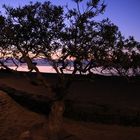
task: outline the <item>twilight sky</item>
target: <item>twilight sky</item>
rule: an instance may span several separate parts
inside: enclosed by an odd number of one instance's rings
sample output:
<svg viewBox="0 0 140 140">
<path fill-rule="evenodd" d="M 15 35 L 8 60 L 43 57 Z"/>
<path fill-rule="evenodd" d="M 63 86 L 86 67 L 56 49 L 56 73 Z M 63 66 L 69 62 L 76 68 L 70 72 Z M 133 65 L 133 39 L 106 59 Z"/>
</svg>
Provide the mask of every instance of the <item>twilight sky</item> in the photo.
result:
<svg viewBox="0 0 140 140">
<path fill-rule="evenodd" d="M 108 17 L 113 23 L 117 25 L 124 36 L 127 37 L 130 35 L 134 36 L 136 40 L 140 42 L 140 0 L 104 0 L 107 5 L 106 11 L 105 11 L 104 15 L 100 16 L 100 18 L 104 18 Z M 29 3 L 30 1 L 34 2 L 37 1 L 38 0 L 6 0 L 0 0 L 0 11 L 2 11 L 2 5 L 4 4 L 16 7 L 16 6 L 21 5 L 23 5 Z M 50 0 L 53 4 L 64 5 L 68 4 L 71 7 L 73 7 L 75 3 L 74 3 L 70 0 Z M 39 0 L 41 2 L 46 1 L 44 0 Z M 86 1 L 88 0 L 83 0 Z"/>
</svg>

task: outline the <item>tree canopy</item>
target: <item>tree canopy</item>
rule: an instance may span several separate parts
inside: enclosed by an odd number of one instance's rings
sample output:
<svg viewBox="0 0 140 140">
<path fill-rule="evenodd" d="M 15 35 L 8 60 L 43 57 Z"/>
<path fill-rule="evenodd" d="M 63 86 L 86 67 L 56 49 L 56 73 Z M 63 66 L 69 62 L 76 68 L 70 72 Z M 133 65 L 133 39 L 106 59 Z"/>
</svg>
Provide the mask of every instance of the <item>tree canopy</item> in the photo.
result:
<svg viewBox="0 0 140 140">
<path fill-rule="evenodd" d="M 73 80 L 76 74 L 91 75 L 86 77 L 92 77 L 97 71 L 101 74 L 110 73 L 108 74 L 123 76 L 140 75 L 140 43 L 135 40 L 134 37 L 125 38 L 119 30 L 119 28 L 108 19 L 104 19 L 100 21 L 96 21 L 96 17 L 104 13 L 106 6 L 103 0 L 90 0 L 86 3 L 84 8 L 81 8 L 81 4 L 84 0 L 73 0 L 77 7 L 72 8 L 53 5 L 51 2 L 47 1 L 43 3 L 38 2 L 32 3 L 32 2 L 24 6 L 20 6 L 15 8 L 6 6 L 4 4 L 5 14 L 0 14 L 0 67 L 11 71 L 11 67 L 7 64 L 10 60 L 16 67 L 16 70 L 23 62 L 27 65 L 29 72 L 35 71 L 37 75 L 37 80 L 45 87 L 50 107 L 49 121 L 48 126 L 50 126 L 50 139 L 58 136 L 61 126 L 62 118 L 64 111 L 64 101 L 67 91 Z M 58 82 L 54 85 L 47 81 L 47 77 L 43 77 L 38 67 L 37 59 L 43 60 L 45 63 L 50 65 L 57 73 Z M 68 77 L 64 74 L 68 72 L 72 73 L 70 77 Z"/>
<path fill-rule="evenodd" d="M 15 8 L 6 6 L 4 4 L 5 14 L 1 15 L 0 18 L 0 62 L 1 67 L 10 68 L 6 64 L 6 60 L 10 60 L 18 67 L 20 63 L 27 63 L 29 71 L 35 70 L 37 73 L 40 70 L 36 67 L 38 63 L 34 63 L 34 59 L 41 58 L 43 59 L 52 66 L 59 75 L 63 75 L 66 71 L 70 71 L 74 75 L 78 73 L 81 74 L 89 74 L 93 73 L 98 70 L 102 73 L 107 72 L 125 76 L 132 75 L 138 75 L 140 71 L 140 53 L 139 55 L 140 47 L 140 43 L 136 41 L 132 36 L 127 39 L 124 38 L 116 25 L 112 23 L 109 19 L 104 19 L 100 21 L 95 20 L 95 17 L 99 15 L 104 13 L 106 6 L 102 0 L 96 0 L 88 1 L 85 6 L 84 11 L 80 5 L 83 0 L 72 0 L 76 3 L 76 7 L 71 9 L 70 10 L 68 6 L 64 7 L 53 5 L 50 1 L 42 3 L 38 2 L 28 4 L 24 6 Z"/>
</svg>

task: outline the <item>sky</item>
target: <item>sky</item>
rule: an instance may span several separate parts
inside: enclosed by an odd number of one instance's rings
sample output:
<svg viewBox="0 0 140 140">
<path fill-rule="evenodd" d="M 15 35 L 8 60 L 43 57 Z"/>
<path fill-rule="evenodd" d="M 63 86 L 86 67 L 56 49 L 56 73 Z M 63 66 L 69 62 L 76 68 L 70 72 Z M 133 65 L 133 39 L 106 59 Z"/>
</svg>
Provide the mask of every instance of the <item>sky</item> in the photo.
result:
<svg viewBox="0 0 140 140">
<path fill-rule="evenodd" d="M 100 17 L 99 19 L 106 18 L 108 17 L 113 23 L 119 27 L 119 29 L 125 37 L 132 36 L 134 36 L 135 39 L 140 42 L 140 6 L 140 0 L 104 0 L 107 5 L 105 13 L 101 16 Z M 31 1 L 33 2 L 38 1 L 36 0 L 0 0 L 0 11 L 4 11 L 2 9 L 2 5 L 5 4 L 11 6 L 18 7 L 16 6 L 22 5 L 20 6 L 27 4 Z M 49 0 L 54 4 L 61 5 L 65 6 L 64 5 L 68 4 L 70 8 L 75 6 L 75 3 L 70 0 Z M 38 0 L 39 2 L 43 2 L 46 0 Z M 88 1 L 86 0 L 85 0 L 83 1 Z M 83 6 L 84 8 L 84 5 Z"/>
</svg>

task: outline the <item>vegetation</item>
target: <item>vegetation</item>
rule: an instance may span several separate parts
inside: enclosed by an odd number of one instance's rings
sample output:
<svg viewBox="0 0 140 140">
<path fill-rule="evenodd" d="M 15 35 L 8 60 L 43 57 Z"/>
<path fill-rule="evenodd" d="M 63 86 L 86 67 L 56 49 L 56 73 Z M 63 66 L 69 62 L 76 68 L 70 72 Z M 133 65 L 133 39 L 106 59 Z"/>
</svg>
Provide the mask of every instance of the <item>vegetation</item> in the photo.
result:
<svg viewBox="0 0 140 140">
<path fill-rule="evenodd" d="M 65 77 L 65 71 L 71 71 L 72 75 L 78 74 L 88 74 L 93 75 L 95 69 L 97 70 L 101 69 L 100 72 L 108 71 L 113 74 L 114 72 L 122 76 L 139 75 L 140 71 L 140 43 L 136 41 L 132 36 L 126 39 L 122 36 L 117 26 L 112 23 L 109 19 L 105 19 L 99 22 L 94 19 L 97 15 L 104 13 L 106 6 L 102 0 L 94 0 L 87 2 L 85 9 L 86 10 L 82 10 L 80 6 L 83 0 L 73 0 L 76 4 L 76 8 L 70 9 L 67 7 L 56 6 L 51 4 L 51 2 L 46 2 L 42 3 L 38 2 L 29 4 L 22 7 L 15 8 L 4 6 L 6 13 L 0 16 L 0 66 L 9 70 L 11 68 L 5 63 L 9 60 L 12 61 L 14 65 L 18 68 L 21 63 L 26 63 L 30 73 L 34 70 L 37 74 L 39 81 L 46 87 L 48 96 L 52 102 L 52 107 L 50 123 L 51 123 L 53 116 L 56 120 L 58 114 L 62 115 L 64 110 L 64 106 L 63 101 L 65 96 L 72 80 Z M 50 84 L 41 74 L 34 60 L 39 58 L 43 59 L 53 67 L 58 75 L 59 80 L 55 87 L 50 85 Z M 58 124 L 60 127 L 60 122 Z M 61 119 L 59 115 L 60 121 Z"/>
</svg>

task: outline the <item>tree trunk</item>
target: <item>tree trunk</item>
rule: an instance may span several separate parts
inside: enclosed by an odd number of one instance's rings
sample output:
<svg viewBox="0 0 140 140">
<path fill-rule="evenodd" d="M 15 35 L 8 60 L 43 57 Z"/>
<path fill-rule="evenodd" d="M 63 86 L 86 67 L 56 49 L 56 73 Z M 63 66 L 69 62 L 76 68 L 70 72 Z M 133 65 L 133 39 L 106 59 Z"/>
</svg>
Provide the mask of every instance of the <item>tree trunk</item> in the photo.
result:
<svg viewBox="0 0 140 140">
<path fill-rule="evenodd" d="M 59 140 L 60 134 L 62 130 L 63 116 L 64 111 L 65 109 L 64 102 L 65 101 L 56 99 L 56 95 L 54 93 L 51 86 L 41 74 L 39 70 L 36 65 L 33 64 L 32 61 L 29 56 L 28 56 L 23 52 L 22 52 L 24 59 L 27 64 L 28 68 L 30 71 L 35 70 L 37 74 L 37 79 L 46 87 L 48 96 L 51 98 L 49 99 L 53 101 L 53 102 L 51 106 L 51 110 L 49 114 L 48 121 L 48 128 L 47 126 L 48 130 L 47 132 L 48 134 L 48 139 L 51 140 Z M 65 83 L 61 83 L 62 85 Z M 62 79 L 64 78 L 60 79 L 63 81 Z M 54 100 L 55 98 L 55 101 L 52 100 Z"/>
<path fill-rule="evenodd" d="M 64 101 L 57 101 L 53 102 L 53 103 L 51 107 L 51 112 L 50 112 L 48 120 L 49 120 L 48 123 L 48 136 L 49 140 L 58 140 L 60 139 L 61 131 L 62 133 L 62 129 L 63 125 L 62 127 L 63 121 L 63 115 L 65 108 Z"/>
</svg>

